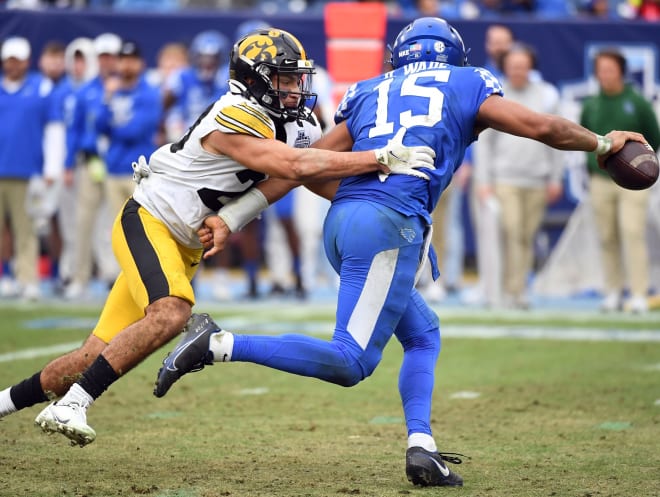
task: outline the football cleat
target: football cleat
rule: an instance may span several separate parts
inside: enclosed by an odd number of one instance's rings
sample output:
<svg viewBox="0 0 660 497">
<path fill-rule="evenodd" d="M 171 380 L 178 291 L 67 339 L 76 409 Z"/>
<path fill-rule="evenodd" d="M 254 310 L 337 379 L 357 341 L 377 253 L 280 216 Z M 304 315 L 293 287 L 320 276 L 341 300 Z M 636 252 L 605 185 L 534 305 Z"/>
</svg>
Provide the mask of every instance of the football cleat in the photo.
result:
<svg viewBox="0 0 660 497">
<path fill-rule="evenodd" d="M 183 336 L 172 352 L 166 356 L 158 373 L 153 393 L 157 397 L 163 397 L 175 382 L 184 374 L 201 370 L 207 365 L 213 365 L 213 354 L 209 349 L 209 343 L 211 335 L 221 330 L 208 314 L 192 314 L 183 331 Z"/>
<path fill-rule="evenodd" d="M 86 410 L 88 406 L 73 402 L 66 404 L 59 404 L 55 402 L 47 406 L 35 419 L 35 425 L 39 426 L 45 433 L 60 433 L 70 439 L 72 445 L 78 445 L 82 447 L 93 442 L 96 437 L 95 431 L 86 423 Z"/>
<path fill-rule="evenodd" d="M 462 462 L 459 458 L 436 452 L 431 452 L 426 450 L 421 447 L 411 447 L 406 452 L 406 473 L 408 480 L 415 485 L 426 486 L 463 486 L 463 480 L 461 476 L 451 471 L 445 463 L 447 461 L 458 465 Z"/>
</svg>

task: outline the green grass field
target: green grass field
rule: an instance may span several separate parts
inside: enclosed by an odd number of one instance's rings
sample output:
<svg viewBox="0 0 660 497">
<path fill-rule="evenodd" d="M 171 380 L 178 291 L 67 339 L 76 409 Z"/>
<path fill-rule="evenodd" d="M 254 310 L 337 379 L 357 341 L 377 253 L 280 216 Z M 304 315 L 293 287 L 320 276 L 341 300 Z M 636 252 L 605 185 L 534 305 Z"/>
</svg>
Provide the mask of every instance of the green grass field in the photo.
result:
<svg viewBox="0 0 660 497">
<path fill-rule="evenodd" d="M 643 319 L 604 318 L 586 313 L 504 314 L 468 311 L 444 314 L 439 308 L 446 335 L 437 369 L 433 427 L 441 450 L 469 455 L 462 465 L 452 467 L 466 479 L 463 489 L 415 488 L 406 481 L 404 466 L 406 436 L 397 388 L 397 378 L 402 352 L 396 340 L 389 344 L 376 374 L 350 390 L 246 364 L 220 364 L 180 380 L 163 400 L 150 393 L 162 357 L 172 344 L 161 350 L 111 387 L 90 410 L 88 420 L 98 433 L 97 441 L 85 448 L 71 447 L 63 436 L 43 434 L 32 424 L 40 405 L 0 419 L 0 496 L 104 497 L 145 495 L 156 497 L 267 496 L 402 496 L 451 495 L 490 497 L 660 497 L 660 342 L 657 337 L 660 317 L 656 312 Z M 99 309 L 0 304 L 0 390 L 38 371 L 57 351 L 85 338 Z M 200 306 L 198 311 L 210 310 L 220 323 L 231 323 L 232 329 L 265 333 L 283 330 L 284 323 L 299 323 L 293 330 L 311 329 L 325 338 L 332 329 L 332 306 L 236 306 L 232 312 Z M 495 326 L 518 333 L 548 328 L 567 339 L 461 338 L 462 329 L 489 329 Z M 649 331 L 649 341 L 569 339 L 573 331 L 599 329 L 629 333 Z"/>
</svg>

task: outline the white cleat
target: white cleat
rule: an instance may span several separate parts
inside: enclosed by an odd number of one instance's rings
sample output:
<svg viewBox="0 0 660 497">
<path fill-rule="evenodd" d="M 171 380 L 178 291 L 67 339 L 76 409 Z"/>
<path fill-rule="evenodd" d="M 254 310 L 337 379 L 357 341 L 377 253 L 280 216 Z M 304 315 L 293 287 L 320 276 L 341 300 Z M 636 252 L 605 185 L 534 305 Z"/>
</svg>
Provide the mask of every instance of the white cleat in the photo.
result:
<svg viewBox="0 0 660 497">
<path fill-rule="evenodd" d="M 611 292 L 603 299 L 600 305 L 600 310 L 603 312 L 616 312 L 622 310 L 622 301 L 621 296 L 619 292 Z"/>
<path fill-rule="evenodd" d="M 70 439 L 72 445 L 78 445 L 82 447 L 94 441 L 96 437 L 95 431 L 86 423 L 86 411 L 87 407 L 74 402 L 67 404 L 59 405 L 55 402 L 45 408 L 35 419 L 35 425 L 39 426 L 45 433 L 60 433 Z"/>
</svg>

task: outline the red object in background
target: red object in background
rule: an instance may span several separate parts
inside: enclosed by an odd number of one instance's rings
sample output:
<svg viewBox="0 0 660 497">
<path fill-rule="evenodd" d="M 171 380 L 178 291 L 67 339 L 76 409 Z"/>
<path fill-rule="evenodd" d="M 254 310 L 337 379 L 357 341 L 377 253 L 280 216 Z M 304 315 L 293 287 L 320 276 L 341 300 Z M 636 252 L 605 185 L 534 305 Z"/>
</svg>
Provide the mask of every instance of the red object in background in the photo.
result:
<svg viewBox="0 0 660 497">
<path fill-rule="evenodd" d="M 387 8 L 384 3 L 372 2 L 331 3 L 326 4 L 324 11 L 324 19 L 326 38 L 327 70 L 334 83 L 333 93 L 335 104 L 338 104 L 348 87 L 355 82 L 376 76 L 382 72 L 387 24 Z"/>
<path fill-rule="evenodd" d="M 643 19 L 647 21 L 660 21 L 660 1 L 656 0 L 644 0 L 638 10 L 638 18 Z"/>
</svg>

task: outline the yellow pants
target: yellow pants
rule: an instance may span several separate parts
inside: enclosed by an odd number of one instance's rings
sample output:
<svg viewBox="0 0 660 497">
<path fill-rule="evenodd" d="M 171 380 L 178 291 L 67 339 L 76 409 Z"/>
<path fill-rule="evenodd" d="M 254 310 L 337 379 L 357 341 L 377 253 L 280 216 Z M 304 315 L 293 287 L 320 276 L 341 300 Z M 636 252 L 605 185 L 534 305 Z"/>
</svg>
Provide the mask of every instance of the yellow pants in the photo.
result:
<svg viewBox="0 0 660 497">
<path fill-rule="evenodd" d="M 164 224 L 155 218 L 132 199 L 129 199 L 114 222 L 112 233 L 113 250 L 121 268 L 121 272 L 111 290 L 93 334 L 108 343 L 119 333 L 128 326 L 144 317 L 147 306 L 160 298 L 171 296 L 182 298 L 194 306 L 194 294 L 191 281 L 201 261 L 202 249 L 190 249 L 179 244 Z"/>
</svg>

